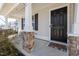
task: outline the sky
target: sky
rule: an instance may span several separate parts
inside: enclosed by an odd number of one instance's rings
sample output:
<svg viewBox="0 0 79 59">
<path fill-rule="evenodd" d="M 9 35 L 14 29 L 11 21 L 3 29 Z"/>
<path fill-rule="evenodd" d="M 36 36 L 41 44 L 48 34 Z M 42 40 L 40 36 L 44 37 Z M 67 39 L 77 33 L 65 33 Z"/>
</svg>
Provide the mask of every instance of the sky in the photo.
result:
<svg viewBox="0 0 79 59">
<path fill-rule="evenodd" d="M 2 17 L 0 14 L 0 25 L 6 24 L 5 23 L 5 21 L 4 23 L 5 19 L 3 15 Z"/>
<path fill-rule="evenodd" d="M 0 16 L 0 25 L 5 25 L 5 17 L 1 15 Z M 16 21 L 16 19 L 10 18 L 8 18 L 8 22 L 12 22 Z"/>
</svg>

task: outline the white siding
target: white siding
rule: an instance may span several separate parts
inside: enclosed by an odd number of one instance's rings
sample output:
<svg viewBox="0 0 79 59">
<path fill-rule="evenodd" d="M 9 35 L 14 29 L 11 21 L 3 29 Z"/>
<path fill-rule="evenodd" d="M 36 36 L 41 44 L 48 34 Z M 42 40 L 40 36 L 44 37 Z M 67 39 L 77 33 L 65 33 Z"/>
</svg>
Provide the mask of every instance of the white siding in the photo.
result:
<svg viewBox="0 0 79 59">
<path fill-rule="evenodd" d="M 62 3 L 61 4 L 50 4 L 50 5 L 48 4 L 48 5 L 46 4 L 46 6 L 44 7 L 44 5 L 41 6 L 41 4 L 36 6 L 36 5 L 33 5 L 32 11 L 33 11 L 32 13 L 33 13 L 33 16 L 35 14 L 38 13 L 38 31 L 35 31 L 37 34 L 36 35 L 37 38 L 44 39 L 44 40 L 50 40 L 50 29 L 49 28 L 50 28 L 49 26 L 50 26 L 50 15 L 49 12 L 50 10 L 56 9 L 56 8 L 59 8 L 65 5 L 69 5 L 69 4 L 62 4 Z M 42 8 L 41 7 L 42 7 Z M 72 20 L 73 20 L 73 19 Z"/>
</svg>

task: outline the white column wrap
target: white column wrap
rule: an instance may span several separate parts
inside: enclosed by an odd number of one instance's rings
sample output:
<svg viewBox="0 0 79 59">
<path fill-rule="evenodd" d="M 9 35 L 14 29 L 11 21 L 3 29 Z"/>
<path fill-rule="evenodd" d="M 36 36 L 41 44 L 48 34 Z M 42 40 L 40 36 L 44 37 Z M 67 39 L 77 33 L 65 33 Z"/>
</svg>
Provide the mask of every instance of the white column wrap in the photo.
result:
<svg viewBox="0 0 79 59">
<path fill-rule="evenodd" d="M 22 30 L 21 27 L 22 23 L 21 25 L 21 19 L 19 19 L 18 22 L 18 32 L 19 34 Z"/>
<path fill-rule="evenodd" d="M 25 24 L 24 31 L 27 32 L 32 32 L 33 31 L 32 22 L 32 8 L 31 3 L 26 3 L 25 6 Z"/>
<path fill-rule="evenodd" d="M 74 21 L 75 19 L 74 24 L 74 29 L 73 33 L 75 34 L 79 34 L 79 4 L 77 4 L 79 3 L 75 4 L 75 16 Z"/>
</svg>

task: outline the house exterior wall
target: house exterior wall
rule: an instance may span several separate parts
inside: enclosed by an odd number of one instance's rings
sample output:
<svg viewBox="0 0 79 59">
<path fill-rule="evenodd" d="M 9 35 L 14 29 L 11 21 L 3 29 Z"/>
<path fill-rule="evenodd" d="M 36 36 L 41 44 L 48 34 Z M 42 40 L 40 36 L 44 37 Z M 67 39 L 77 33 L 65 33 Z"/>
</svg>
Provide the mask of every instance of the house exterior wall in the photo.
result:
<svg viewBox="0 0 79 59">
<path fill-rule="evenodd" d="M 34 7 L 32 9 L 32 13 L 33 15 L 37 13 L 38 13 L 38 31 L 35 31 L 36 35 L 35 34 L 36 38 L 38 38 L 46 40 L 50 40 L 50 31 L 51 33 L 50 28 L 50 10 L 54 10 L 55 9 L 60 8 L 67 5 L 68 7 L 67 11 L 68 9 L 68 18 L 67 22 L 68 20 L 67 24 L 68 28 L 67 26 L 68 30 L 68 33 L 74 32 L 72 30 L 73 27 L 72 26 L 74 22 L 74 16 L 73 18 L 74 14 L 73 16 L 74 12 L 74 7 L 73 9 L 74 5 L 75 4 L 67 4 L 59 3 L 61 4 L 56 3 L 58 4 L 49 4 L 51 5 L 48 4 L 47 6 L 47 3 L 44 8 L 43 6 L 45 5 L 41 5 L 41 3 L 39 7 L 39 5 L 35 6 L 31 6 Z M 39 4 L 39 3 L 38 2 L 38 4 Z"/>
</svg>

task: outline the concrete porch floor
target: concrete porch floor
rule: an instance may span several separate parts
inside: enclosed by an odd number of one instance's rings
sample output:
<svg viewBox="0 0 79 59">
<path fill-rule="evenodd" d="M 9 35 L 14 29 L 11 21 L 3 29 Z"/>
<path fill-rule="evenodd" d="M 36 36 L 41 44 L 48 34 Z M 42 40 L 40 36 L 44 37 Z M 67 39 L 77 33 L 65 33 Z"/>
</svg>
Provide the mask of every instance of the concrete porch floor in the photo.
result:
<svg viewBox="0 0 79 59">
<path fill-rule="evenodd" d="M 32 53 L 30 54 L 37 56 L 67 56 L 69 54 L 67 52 L 56 49 L 58 48 L 53 48 L 48 46 L 49 42 L 47 41 L 46 41 L 39 39 L 35 39 L 35 44 L 36 42 L 35 46 L 36 44 L 35 48 L 34 48 Z"/>
<path fill-rule="evenodd" d="M 56 49 L 57 48 L 48 47 L 49 42 L 47 41 L 46 41 L 39 39 L 35 39 L 35 46 L 32 52 L 31 54 L 30 52 L 30 54 L 25 51 L 22 46 L 23 42 L 22 41 L 22 37 L 21 36 L 19 37 L 14 38 L 16 39 L 10 40 L 18 50 L 20 50 L 24 55 L 29 56 L 67 56 L 69 54 L 67 52 Z"/>
</svg>

